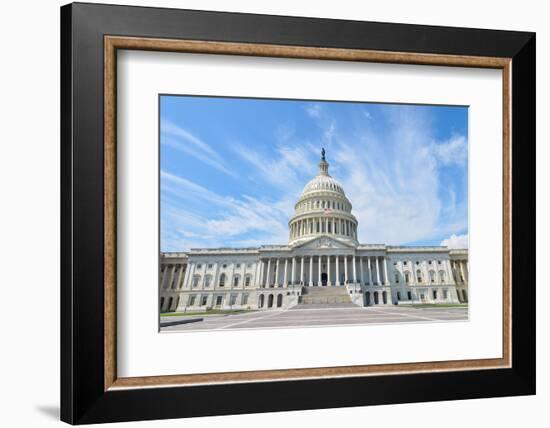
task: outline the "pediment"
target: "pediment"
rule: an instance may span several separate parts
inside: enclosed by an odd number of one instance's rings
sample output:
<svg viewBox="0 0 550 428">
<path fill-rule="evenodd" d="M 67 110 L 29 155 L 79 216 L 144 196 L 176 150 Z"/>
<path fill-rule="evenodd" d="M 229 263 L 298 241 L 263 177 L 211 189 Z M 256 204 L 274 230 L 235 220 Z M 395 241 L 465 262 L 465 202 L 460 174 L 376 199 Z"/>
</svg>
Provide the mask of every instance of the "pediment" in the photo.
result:
<svg viewBox="0 0 550 428">
<path fill-rule="evenodd" d="M 341 241 L 337 239 L 326 236 L 321 236 L 305 242 L 297 244 L 294 248 L 299 249 L 307 250 L 330 249 L 345 249 L 356 248 L 353 244 Z"/>
</svg>

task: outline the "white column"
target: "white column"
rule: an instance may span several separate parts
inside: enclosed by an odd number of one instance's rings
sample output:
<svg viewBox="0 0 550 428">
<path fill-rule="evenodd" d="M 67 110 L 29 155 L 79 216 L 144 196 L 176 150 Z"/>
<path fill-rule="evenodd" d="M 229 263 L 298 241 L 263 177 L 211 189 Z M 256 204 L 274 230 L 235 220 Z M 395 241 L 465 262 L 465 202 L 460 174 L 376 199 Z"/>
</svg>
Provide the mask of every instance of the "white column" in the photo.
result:
<svg viewBox="0 0 550 428">
<path fill-rule="evenodd" d="M 322 285 L 321 280 L 321 271 L 322 261 L 322 257 L 323 256 L 319 255 L 318 262 L 318 279 L 317 283 L 319 287 L 320 286 Z"/>
<path fill-rule="evenodd" d="M 363 261 L 363 257 L 361 257 L 359 258 L 360 266 L 360 282 L 362 286 L 364 282 L 364 278 Z"/>
<path fill-rule="evenodd" d="M 251 285 L 253 286 L 257 286 L 258 284 L 258 278 L 261 267 L 261 261 L 259 258 L 258 261 L 255 265 L 255 270 L 253 278 Z"/>
<path fill-rule="evenodd" d="M 234 280 L 235 262 L 232 262 L 231 268 L 230 281 L 230 289 L 233 289 Z M 204 286 L 204 282 L 203 280 L 203 284 Z"/>
<path fill-rule="evenodd" d="M 217 283 L 217 278 L 219 271 L 219 263 L 217 262 L 215 263 L 214 274 L 212 278 L 212 288 L 214 288 Z"/>
<path fill-rule="evenodd" d="M 464 273 L 463 267 L 463 263 L 460 259 L 458 262 L 461 276 L 462 282 L 465 282 L 466 279 Z"/>
<path fill-rule="evenodd" d="M 347 254 L 344 258 L 344 272 L 345 276 L 344 280 L 344 284 L 345 286 L 348 282 L 348 271 Z"/>
<path fill-rule="evenodd" d="M 188 261 L 185 271 L 185 273 L 182 285 L 182 288 L 185 288 L 186 284 L 187 284 L 189 275 L 190 268 L 190 264 Z"/>
<path fill-rule="evenodd" d="M 379 258 L 378 256 L 375 257 L 376 263 L 376 267 L 377 281 L 377 285 L 381 285 L 380 275 Z"/>
<path fill-rule="evenodd" d="M 447 283 L 451 284 L 455 283 L 454 282 L 453 272 L 451 268 L 451 264 L 450 260 L 444 260 L 443 262 L 445 265 L 445 272 L 447 272 Z"/>
<path fill-rule="evenodd" d="M 168 281 L 166 285 L 165 286 L 164 285 L 165 289 L 170 289 L 172 284 L 175 271 L 176 267 L 176 264 L 173 264 L 170 273 L 168 277 Z"/>
<path fill-rule="evenodd" d="M 384 270 L 385 280 L 385 284 L 388 285 L 390 284 L 389 277 L 388 278 L 387 262 L 386 257 L 383 257 Z"/>
<path fill-rule="evenodd" d="M 184 266 L 185 265 L 181 264 L 181 268 L 179 272 L 177 280 L 174 288 L 177 289 L 181 288 L 182 280 L 182 275 L 184 275 L 183 270 L 184 272 Z"/>
<path fill-rule="evenodd" d="M 303 284 L 304 280 L 304 256 L 302 256 L 301 259 L 300 277 L 300 282 L 303 286 L 304 285 L 306 284 Z"/>
<path fill-rule="evenodd" d="M 353 280 L 355 284 L 357 282 L 356 265 L 356 261 L 355 256 L 354 254 L 352 258 L 353 266 L 353 271 L 352 269 L 353 275 Z"/>
<path fill-rule="evenodd" d="M 291 281 L 294 286 L 295 280 L 295 275 L 296 263 L 296 259 L 294 256 L 292 259 L 292 266 Z"/>
<path fill-rule="evenodd" d="M 327 257 L 327 286 L 332 286 L 330 270 L 330 265 L 331 263 L 330 258 L 331 258 L 329 254 Z"/>
<path fill-rule="evenodd" d="M 265 262 L 264 260 L 260 260 L 259 275 L 256 281 L 257 285 L 261 287 L 262 287 L 264 283 L 263 281 L 263 277 L 265 270 Z"/>
<path fill-rule="evenodd" d="M 340 285 L 339 268 L 339 257 L 337 254 L 336 259 L 336 270 L 335 268 L 336 276 L 335 285 L 339 286 Z"/>
<path fill-rule="evenodd" d="M 373 284 L 372 272 L 372 268 L 370 259 L 370 255 L 368 258 L 367 256 L 367 265 L 369 276 L 369 285 L 372 286 Z"/>
<path fill-rule="evenodd" d="M 286 287 L 288 282 L 287 279 L 287 270 L 288 260 L 289 259 L 285 258 L 284 270 L 283 285 L 285 287 Z"/>
<path fill-rule="evenodd" d="M 313 265 L 312 260 L 313 262 L 313 258 L 314 257 L 310 256 L 309 261 L 309 286 L 313 286 L 312 276 L 313 272 Z"/>
<path fill-rule="evenodd" d="M 194 263 L 195 262 L 191 263 L 191 268 L 189 274 L 188 283 L 186 287 L 189 288 L 191 288 L 194 273 L 196 264 Z"/>
<path fill-rule="evenodd" d="M 265 287 L 269 287 L 270 283 L 269 282 L 270 270 L 271 264 L 271 260 L 269 257 L 268 262 L 266 276 Z"/>
<path fill-rule="evenodd" d="M 280 278 L 279 272 L 280 274 L 279 267 L 279 258 L 276 259 L 275 277 L 274 286 L 276 286 L 276 288 L 279 284 L 279 276 Z"/>
<path fill-rule="evenodd" d="M 410 262 L 411 266 L 411 270 L 412 274 L 411 282 L 413 285 L 416 284 L 416 269 L 414 264 L 412 260 Z"/>
</svg>

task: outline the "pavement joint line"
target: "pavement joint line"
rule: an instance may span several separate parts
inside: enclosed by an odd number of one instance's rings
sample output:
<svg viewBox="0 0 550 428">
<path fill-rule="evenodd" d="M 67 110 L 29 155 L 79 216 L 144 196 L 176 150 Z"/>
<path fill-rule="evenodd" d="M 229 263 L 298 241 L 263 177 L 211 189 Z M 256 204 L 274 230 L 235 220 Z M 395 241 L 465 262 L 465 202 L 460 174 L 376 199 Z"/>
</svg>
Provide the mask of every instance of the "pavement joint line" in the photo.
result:
<svg viewBox="0 0 550 428">
<path fill-rule="evenodd" d="M 436 318 L 424 317 L 419 315 L 407 314 L 400 314 L 396 312 L 394 313 L 397 315 L 399 315 L 405 317 L 411 317 L 417 319 L 421 319 L 433 321 L 438 321 L 440 320 Z M 388 313 L 384 311 L 379 309 L 378 310 L 374 310 L 374 311 L 386 314 Z"/>
<path fill-rule="evenodd" d="M 264 316 L 244 320 L 234 323 L 228 324 L 224 326 L 214 329 L 217 330 L 225 329 L 227 328 L 242 324 L 261 319 L 272 317 L 276 315 L 279 315 L 287 311 L 286 308 L 285 310 L 273 312 L 270 312 Z"/>
</svg>

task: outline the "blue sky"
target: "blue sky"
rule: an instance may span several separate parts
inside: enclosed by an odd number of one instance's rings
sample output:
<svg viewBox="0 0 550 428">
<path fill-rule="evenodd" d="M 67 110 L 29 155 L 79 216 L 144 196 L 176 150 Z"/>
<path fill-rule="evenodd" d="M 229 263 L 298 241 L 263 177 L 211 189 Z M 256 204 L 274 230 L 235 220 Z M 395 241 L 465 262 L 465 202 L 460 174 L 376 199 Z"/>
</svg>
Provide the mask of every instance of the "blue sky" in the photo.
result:
<svg viewBox="0 0 550 428">
<path fill-rule="evenodd" d="M 359 220 L 358 233 L 360 243 L 382 243 L 392 245 L 445 245 L 462 248 L 467 246 L 468 111 L 466 107 L 428 106 L 362 103 L 175 96 L 162 95 L 160 103 L 160 177 L 161 251 L 183 251 L 192 248 L 223 247 L 243 247 L 286 243 L 288 239 L 287 223 L 303 187 L 317 173 L 321 147 L 325 148 L 330 174 L 341 183 L 353 206 L 352 212 Z"/>
</svg>

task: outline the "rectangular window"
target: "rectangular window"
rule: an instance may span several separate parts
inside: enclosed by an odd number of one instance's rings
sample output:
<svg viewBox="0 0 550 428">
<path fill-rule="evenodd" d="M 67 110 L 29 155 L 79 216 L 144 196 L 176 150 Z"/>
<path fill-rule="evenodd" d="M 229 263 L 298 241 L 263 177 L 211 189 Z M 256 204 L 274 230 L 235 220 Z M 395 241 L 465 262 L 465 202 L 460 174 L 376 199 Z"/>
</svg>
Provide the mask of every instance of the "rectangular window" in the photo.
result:
<svg viewBox="0 0 550 428">
<path fill-rule="evenodd" d="M 230 305 L 232 306 L 236 304 L 237 295 L 231 295 L 230 300 Z"/>
<path fill-rule="evenodd" d="M 197 296 L 193 295 L 191 297 L 190 295 L 188 306 L 194 306 L 195 304 L 196 297 Z"/>
<path fill-rule="evenodd" d="M 248 302 L 248 294 L 244 294 L 242 298 L 242 305 L 246 305 Z"/>
<path fill-rule="evenodd" d="M 205 306 L 207 305 L 207 301 L 208 297 L 209 296 L 205 295 L 203 297 L 202 295 L 201 302 L 201 306 Z"/>
</svg>

